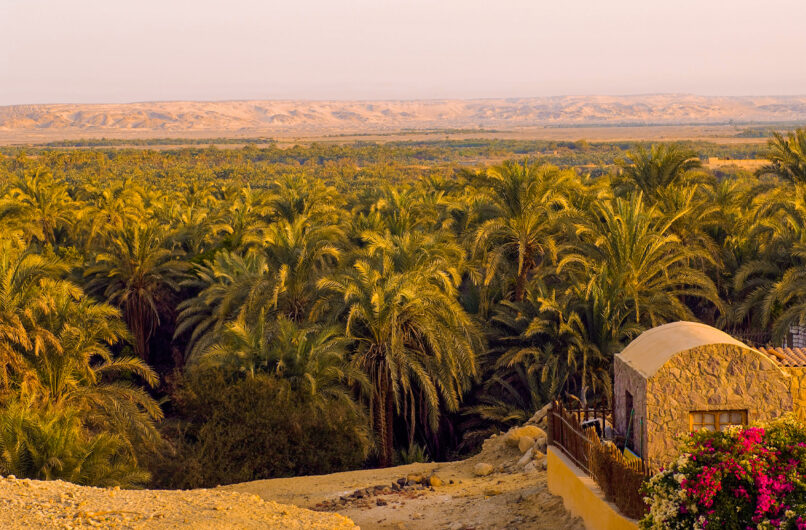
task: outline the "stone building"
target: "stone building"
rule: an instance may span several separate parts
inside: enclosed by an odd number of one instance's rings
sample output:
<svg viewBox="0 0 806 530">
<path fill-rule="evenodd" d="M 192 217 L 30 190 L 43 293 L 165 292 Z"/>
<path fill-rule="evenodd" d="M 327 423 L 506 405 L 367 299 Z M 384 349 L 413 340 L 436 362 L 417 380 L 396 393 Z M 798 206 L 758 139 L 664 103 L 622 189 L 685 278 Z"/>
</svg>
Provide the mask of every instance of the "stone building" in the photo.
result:
<svg viewBox="0 0 806 530">
<path fill-rule="evenodd" d="M 793 410 L 790 376 L 772 356 L 753 349 L 723 332 L 704 324 L 689 322 L 676 322 L 654 328 L 643 333 L 614 358 L 614 404 L 615 428 L 622 433 L 630 433 L 626 444 L 638 454 L 659 463 L 677 456 L 678 438 L 692 431 L 704 428 L 713 430 L 722 429 L 730 425 L 775 419 L 785 413 Z"/>
<path fill-rule="evenodd" d="M 799 349 L 806 348 L 806 326 L 791 326 L 787 335 L 787 339 L 786 341 L 787 345 L 791 345 L 792 349 Z"/>
</svg>

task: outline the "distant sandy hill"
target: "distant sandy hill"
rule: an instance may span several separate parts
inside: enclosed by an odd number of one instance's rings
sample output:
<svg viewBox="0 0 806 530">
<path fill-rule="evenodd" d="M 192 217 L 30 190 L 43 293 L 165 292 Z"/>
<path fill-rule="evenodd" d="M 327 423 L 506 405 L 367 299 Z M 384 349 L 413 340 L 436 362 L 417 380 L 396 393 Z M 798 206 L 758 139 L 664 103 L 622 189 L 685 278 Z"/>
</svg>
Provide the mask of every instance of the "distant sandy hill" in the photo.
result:
<svg viewBox="0 0 806 530">
<path fill-rule="evenodd" d="M 643 95 L 639 96 L 576 96 L 498 99 L 395 101 L 232 101 L 210 102 L 152 102 L 121 104 L 77 104 L 21 105 L 0 107 L 0 131 L 5 136 L 29 133 L 51 137 L 83 136 L 96 137 L 111 133 L 135 133 L 139 136 L 196 135 L 210 133 L 241 136 L 254 133 L 286 135 L 396 131 L 408 129 L 512 129 L 549 126 L 711 124 L 734 122 L 786 122 L 806 120 L 806 96 L 774 97 L 709 97 L 689 95 Z"/>
</svg>

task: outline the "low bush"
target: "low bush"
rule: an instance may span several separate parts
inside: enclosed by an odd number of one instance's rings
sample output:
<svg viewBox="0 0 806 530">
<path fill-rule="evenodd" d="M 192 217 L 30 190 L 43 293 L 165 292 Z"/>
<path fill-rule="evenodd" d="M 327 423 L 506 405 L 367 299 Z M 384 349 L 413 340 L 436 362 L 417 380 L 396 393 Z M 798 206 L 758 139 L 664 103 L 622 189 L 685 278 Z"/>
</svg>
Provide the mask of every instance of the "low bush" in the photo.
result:
<svg viewBox="0 0 806 530">
<path fill-rule="evenodd" d="M 202 371 L 193 371 L 183 377 L 173 395 L 173 406 L 177 417 L 166 424 L 164 434 L 173 446 L 173 452 L 152 465 L 156 486 L 175 488 L 205 487 L 268 478 L 337 472 L 361 466 L 366 457 L 369 445 L 366 429 L 366 420 L 356 410 L 335 401 L 323 407 L 291 389 L 288 381 L 269 375 L 261 374 L 231 377 L 221 370 L 211 369 Z"/>
<path fill-rule="evenodd" d="M 683 454 L 667 468 L 652 478 L 644 489 L 650 504 L 650 512 L 641 522 L 641 527 L 647 529 L 716 529 L 729 530 L 746 528 L 800 530 L 806 529 L 806 426 L 788 417 L 762 426 L 739 427 L 723 432 L 701 432 L 692 434 L 683 446 Z"/>
<path fill-rule="evenodd" d="M 138 467 L 138 463 L 129 450 L 124 438 L 111 432 L 94 432 L 83 424 L 79 410 L 70 407 L 52 406 L 40 407 L 28 402 L 15 401 L 0 409 L 0 474 L 42 480 L 60 479 L 82 485 L 136 487 L 146 484 L 150 475 Z"/>
</svg>

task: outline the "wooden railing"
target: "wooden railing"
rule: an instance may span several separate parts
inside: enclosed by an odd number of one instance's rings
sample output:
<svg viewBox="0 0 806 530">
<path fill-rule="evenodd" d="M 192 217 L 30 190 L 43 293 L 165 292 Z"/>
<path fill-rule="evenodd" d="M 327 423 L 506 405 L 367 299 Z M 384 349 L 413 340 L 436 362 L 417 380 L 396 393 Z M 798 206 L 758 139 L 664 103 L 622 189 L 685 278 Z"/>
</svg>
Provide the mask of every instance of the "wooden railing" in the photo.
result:
<svg viewBox="0 0 806 530">
<path fill-rule="evenodd" d="M 577 466 L 590 475 L 589 465 L 590 441 L 588 435 L 581 426 L 582 422 L 593 419 L 600 420 L 603 427 L 608 421 L 612 424 L 611 409 L 568 409 L 555 400 L 551 405 L 547 415 L 548 435 L 548 444 L 556 446 L 572 460 Z"/>
<path fill-rule="evenodd" d="M 600 420 L 603 428 L 608 422 L 612 425 L 611 411 L 602 409 L 578 410 L 565 408 L 560 402 L 553 402 L 547 414 L 548 442 L 560 450 L 601 487 L 606 499 L 615 503 L 623 514 L 636 519 L 642 517 L 647 511 L 641 491 L 642 484 L 656 472 L 649 461 L 645 459 L 629 459 L 611 442 L 603 442 L 594 427 L 583 428 L 582 423 L 590 419 Z"/>
</svg>

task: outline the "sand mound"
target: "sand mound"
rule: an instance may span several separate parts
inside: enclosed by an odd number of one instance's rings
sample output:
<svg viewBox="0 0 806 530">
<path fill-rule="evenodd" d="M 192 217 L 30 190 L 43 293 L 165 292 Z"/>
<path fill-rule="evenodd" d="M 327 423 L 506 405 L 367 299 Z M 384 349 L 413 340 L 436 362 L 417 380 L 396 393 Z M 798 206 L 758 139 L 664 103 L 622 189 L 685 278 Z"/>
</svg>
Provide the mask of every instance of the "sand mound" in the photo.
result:
<svg viewBox="0 0 806 530">
<path fill-rule="evenodd" d="M 84 487 L 61 481 L 40 481 L 0 477 L 0 527 L 7 530 L 21 528 L 191 528 L 195 530 L 228 528 L 334 529 L 352 530 L 357 527 L 349 518 L 333 513 L 319 513 L 297 507 L 264 500 L 257 496 L 218 489 L 181 491 L 129 490 Z"/>
</svg>

